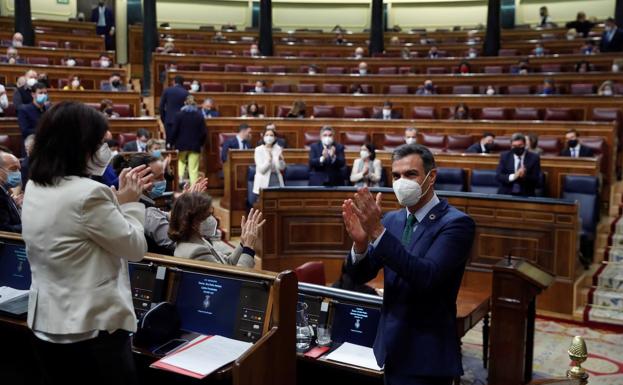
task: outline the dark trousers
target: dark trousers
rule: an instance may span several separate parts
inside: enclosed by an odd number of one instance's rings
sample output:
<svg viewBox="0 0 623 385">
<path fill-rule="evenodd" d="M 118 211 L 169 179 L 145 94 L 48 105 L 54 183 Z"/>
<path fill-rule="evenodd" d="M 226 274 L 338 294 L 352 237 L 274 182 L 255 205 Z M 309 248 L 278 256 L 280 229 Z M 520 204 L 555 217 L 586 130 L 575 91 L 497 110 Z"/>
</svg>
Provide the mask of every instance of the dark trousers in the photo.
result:
<svg viewBox="0 0 623 385">
<path fill-rule="evenodd" d="M 96 34 L 99 35 L 104 35 L 105 37 L 105 48 L 107 51 L 110 50 L 114 50 L 115 48 L 114 40 L 114 36 L 110 36 L 109 29 L 110 28 L 104 27 L 96 26 Z"/>
<path fill-rule="evenodd" d="M 118 330 L 111 334 L 100 330 L 98 337 L 89 340 L 68 344 L 57 344 L 44 341 L 39 339 L 33 335 L 33 343 L 40 368 L 44 379 L 43 384 L 48 385 L 83 384 L 99 384 L 134 385 L 138 384 L 131 346 L 131 340 L 128 331 Z"/>
<path fill-rule="evenodd" d="M 453 377 L 431 377 L 407 375 L 400 370 L 396 371 L 386 360 L 384 368 L 384 381 L 385 385 L 452 385 L 453 381 Z"/>
</svg>

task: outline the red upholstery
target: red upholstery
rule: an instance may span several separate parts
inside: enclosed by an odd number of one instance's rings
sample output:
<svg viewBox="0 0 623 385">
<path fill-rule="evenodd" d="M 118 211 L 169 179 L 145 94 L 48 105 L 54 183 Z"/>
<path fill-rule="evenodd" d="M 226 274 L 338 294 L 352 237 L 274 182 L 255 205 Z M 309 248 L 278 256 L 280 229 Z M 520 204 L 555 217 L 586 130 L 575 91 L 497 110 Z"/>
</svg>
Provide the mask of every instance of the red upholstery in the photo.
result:
<svg viewBox="0 0 623 385">
<path fill-rule="evenodd" d="M 120 149 L 121 147 L 122 149 L 125 144 L 126 143 L 131 142 L 136 140 L 136 134 L 134 133 L 120 133 L 118 136 L 118 141 Z"/>
<path fill-rule="evenodd" d="M 313 107 L 313 116 L 317 118 L 332 118 L 337 117 L 336 110 L 334 106 L 318 105 Z"/>
<path fill-rule="evenodd" d="M 436 113 L 434 107 L 413 107 L 413 118 L 416 119 L 436 119 Z"/>
<path fill-rule="evenodd" d="M 503 67 L 501 66 L 485 66 L 484 69 L 484 73 L 491 74 L 498 74 L 503 73 Z"/>
<path fill-rule="evenodd" d="M 46 57 L 32 57 L 28 58 L 28 64 L 41 65 L 48 65 L 49 63 L 49 59 Z"/>
<path fill-rule="evenodd" d="M 481 115 L 481 119 L 492 120 L 507 120 L 508 118 L 508 110 L 504 108 L 500 107 L 486 107 L 482 109 Z"/>
<path fill-rule="evenodd" d="M 337 94 L 344 93 L 345 91 L 345 87 L 343 84 L 339 84 L 325 83 L 322 87 L 322 92 L 324 93 L 333 94 Z"/>
<path fill-rule="evenodd" d="M 224 69 L 225 72 L 243 72 L 244 66 L 239 64 L 225 64 Z"/>
<path fill-rule="evenodd" d="M 201 63 L 199 67 L 200 71 L 207 71 L 218 72 L 223 71 L 223 67 L 221 65 L 212 63 Z"/>
<path fill-rule="evenodd" d="M 219 56 L 234 56 L 234 51 L 232 50 L 217 50 L 216 53 Z M 238 72 L 242 72 L 240 71 L 235 71 Z"/>
<path fill-rule="evenodd" d="M 201 88 L 202 92 L 224 92 L 225 90 L 224 85 L 220 83 L 212 82 L 207 82 L 205 83 L 201 83 Z"/>
<path fill-rule="evenodd" d="M 10 101 L 9 102 L 8 108 L 4 109 L 5 117 L 16 117 L 16 109 L 14 104 Z"/>
<path fill-rule="evenodd" d="M 383 75 L 390 75 L 397 74 L 397 68 L 392 66 L 393 67 L 379 67 L 378 72 L 378 74 Z"/>
<path fill-rule="evenodd" d="M 342 143 L 347 151 L 356 151 L 360 150 L 361 146 L 369 141 L 369 136 L 367 132 L 342 132 Z"/>
<path fill-rule="evenodd" d="M 541 72 L 552 72 L 556 73 L 561 72 L 561 65 L 559 64 L 542 64 L 541 67 Z"/>
<path fill-rule="evenodd" d="M 498 56 L 517 56 L 517 49 L 499 49 L 498 54 Z"/>
<path fill-rule="evenodd" d="M 470 85 L 455 85 L 457 86 L 453 86 L 453 90 L 452 93 L 455 94 L 473 94 L 474 92 L 474 86 Z"/>
<path fill-rule="evenodd" d="M 408 74 L 413 73 L 413 68 L 409 66 L 400 66 L 398 70 L 398 73 L 401 74 Z"/>
<path fill-rule="evenodd" d="M 194 49 L 190 52 L 194 55 L 201 55 L 205 56 L 206 55 L 210 55 L 211 53 L 211 51 L 206 49 Z"/>
<path fill-rule="evenodd" d="M 326 283 L 324 267 L 324 263 L 321 261 L 311 261 L 305 263 L 294 270 L 296 275 L 299 282 L 303 282 L 320 285 L 324 286 Z"/>
<path fill-rule="evenodd" d="M 246 66 L 245 71 L 248 72 L 265 72 L 265 67 L 260 65 L 248 65 L 250 66 Z"/>
<path fill-rule="evenodd" d="M 129 104 L 114 104 L 113 107 L 113 111 L 118 113 L 120 117 L 134 117 L 134 113 Z"/>
<path fill-rule="evenodd" d="M 0 135 L 0 146 L 3 146 L 7 148 L 13 152 L 13 154 L 20 154 L 22 145 L 21 142 L 21 136 L 5 135 Z"/>
<path fill-rule="evenodd" d="M 320 139 L 320 134 L 316 131 L 312 131 L 314 132 L 306 132 L 304 133 L 305 145 L 305 149 L 309 149 L 310 145 L 319 141 Z"/>
<path fill-rule="evenodd" d="M 538 141 L 538 145 L 543 151 L 543 155 L 559 155 L 561 148 L 561 143 L 559 137 L 549 136 L 539 136 Z"/>
<path fill-rule="evenodd" d="M 526 95 L 531 93 L 529 85 L 511 85 L 507 87 L 508 94 L 513 95 Z"/>
<path fill-rule="evenodd" d="M 299 93 L 315 93 L 316 91 L 316 85 L 314 84 L 298 84 L 297 87 Z"/>
<path fill-rule="evenodd" d="M 509 136 L 496 136 L 494 139 L 494 148 L 496 152 L 502 151 L 509 150 L 511 146 L 511 137 Z"/>
<path fill-rule="evenodd" d="M 384 134 L 382 150 L 387 151 L 392 151 L 396 148 L 406 143 L 403 135 L 395 134 Z"/>
<path fill-rule="evenodd" d="M 244 84 L 240 84 L 240 92 L 250 92 L 254 91 L 255 87 L 255 84 L 253 83 L 248 83 Z"/>
<path fill-rule="evenodd" d="M 360 118 L 360 119 L 369 117 L 367 109 L 365 107 L 357 106 L 345 106 L 343 109 L 343 117 L 346 118 Z"/>
<path fill-rule="evenodd" d="M 581 144 L 592 149 L 596 157 L 597 156 L 602 155 L 605 151 L 605 147 L 606 143 L 603 137 L 591 136 L 587 136 L 585 137 L 580 137 L 579 140 Z"/>
<path fill-rule="evenodd" d="M 278 106 L 277 114 L 277 118 L 278 117 L 282 118 L 287 116 L 291 109 L 291 106 Z"/>
<path fill-rule="evenodd" d="M 574 116 L 573 111 L 569 108 L 547 108 L 545 111 L 545 115 L 544 120 L 570 121 L 574 120 Z"/>
<path fill-rule="evenodd" d="M 436 134 L 422 133 L 421 135 L 422 139 L 421 144 L 427 147 L 434 152 L 440 152 L 445 150 L 446 142 L 446 136 L 442 134 Z"/>
<path fill-rule="evenodd" d="M 61 89 L 67 85 L 69 84 L 69 80 L 65 78 L 60 78 L 62 79 L 58 79 L 58 88 Z"/>
<path fill-rule="evenodd" d="M 52 48 L 58 48 L 58 42 L 54 41 L 40 41 L 38 44 L 39 47 Z"/>
<path fill-rule="evenodd" d="M 271 73 L 286 73 L 287 71 L 287 69 L 285 65 L 272 65 L 268 67 L 268 71 Z"/>
<path fill-rule="evenodd" d="M 219 153 L 218 159 L 219 163 L 223 163 L 222 162 L 220 155 L 222 152 L 222 147 L 225 141 L 236 136 L 236 132 L 232 132 L 230 133 L 219 133 L 218 140 L 218 155 Z"/>
<path fill-rule="evenodd" d="M 577 83 L 575 84 L 571 84 L 571 94 L 576 95 L 581 95 L 594 94 L 595 92 L 595 87 L 593 84 L 587 83 Z"/>
<path fill-rule="evenodd" d="M 387 93 L 390 94 L 409 94 L 409 87 L 406 85 L 389 85 Z"/>
<path fill-rule="evenodd" d="M 426 73 L 429 74 L 445 74 L 447 71 L 445 67 L 429 67 L 426 69 Z"/>
<path fill-rule="evenodd" d="M 343 67 L 327 67 L 326 69 L 326 73 L 329 74 L 344 74 L 345 71 Z"/>
<path fill-rule="evenodd" d="M 515 108 L 514 115 L 514 119 L 519 120 L 540 120 L 540 117 L 539 110 L 535 108 L 531 107 L 526 107 L 522 108 Z"/>
<path fill-rule="evenodd" d="M 621 110 L 616 108 L 594 108 L 592 112 L 592 121 L 604 121 L 608 122 L 615 121 L 621 121 Z"/>
<path fill-rule="evenodd" d="M 289 93 L 290 91 L 290 84 L 286 84 L 274 83 L 271 88 L 271 92 L 276 93 Z"/>
<path fill-rule="evenodd" d="M 447 147 L 446 151 L 450 153 L 463 153 L 469 146 L 473 144 L 473 139 L 471 135 L 467 134 L 462 135 L 460 134 L 453 135 L 447 135 Z"/>
<path fill-rule="evenodd" d="M 299 53 L 300 58 L 301 57 L 317 57 L 317 54 L 315 52 L 303 51 Z"/>
</svg>

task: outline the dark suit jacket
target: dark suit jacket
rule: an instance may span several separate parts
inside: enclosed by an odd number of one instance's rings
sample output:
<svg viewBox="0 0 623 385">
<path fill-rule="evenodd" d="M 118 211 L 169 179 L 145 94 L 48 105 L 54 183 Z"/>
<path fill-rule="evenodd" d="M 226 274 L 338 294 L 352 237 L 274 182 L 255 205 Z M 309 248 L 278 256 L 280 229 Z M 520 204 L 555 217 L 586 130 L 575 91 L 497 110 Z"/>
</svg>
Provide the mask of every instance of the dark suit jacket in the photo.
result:
<svg viewBox="0 0 623 385">
<path fill-rule="evenodd" d="M 374 352 L 379 366 L 386 364 L 394 373 L 406 376 L 458 376 L 463 374 L 459 341 L 456 330 L 456 301 L 464 270 L 474 238 L 475 224 L 471 218 L 448 204 L 446 200 L 441 200 L 417 226 L 408 246 L 404 247 L 401 241 L 407 218 L 405 209 L 388 212 L 382 221 L 386 231 L 375 249 L 371 246 L 366 257 L 354 265 L 349 254 L 347 262 L 347 270 L 354 278 L 357 283 L 364 283 L 374 278 L 380 268 L 384 269 L 384 297 L 381 316 L 374 346 Z"/>
<path fill-rule="evenodd" d="M 588 147 L 584 146 L 580 144 L 579 155 L 579 157 L 593 157 L 594 153 L 592 149 Z M 566 147 L 561 151 L 560 156 L 565 156 L 570 157 L 571 153 L 570 148 Z"/>
<path fill-rule="evenodd" d="M 482 148 L 480 142 L 478 142 L 471 145 L 467 148 L 465 152 L 468 153 L 486 153 Z"/>
<path fill-rule="evenodd" d="M 108 33 L 115 24 L 114 17 L 111 9 L 107 7 L 105 7 L 105 14 L 106 32 Z M 97 23 L 99 19 L 99 7 L 95 7 L 97 8 L 92 9 L 91 18 L 91 22 Z"/>
<path fill-rule="evenodd" d="M 344 176 L 341 169 L 345 165 L 344 146 L 338 143 L 334 143 L 336 150 L 336 160 L 332 163 L 326 158 L 323 163 L 319 162 L 322 155 L 323 145 L 320 141 L 310 146 L 309 162 L 310 170 L 309 186 L 340 186 L 344 185 Z"/>
<path fill-rule="evenodd" d="M 179 112 L 184 105 L 185 100 L 189 93 L 185 88 L 179 85 L 176 85 L 165 89 L 160 100 L 159 107 L 160 116 L 162 121 L 165 125 L 172 125 L 174 122 L 176 113 Z"/>
<path fill-rule="evenodd" d="M 20 213 L 15 203 L 11 197 L 9 193 L 4 187 L 0 186 L 0 231 L 6 231 L 10 232 L 21 233 L 22 229 L 21 218 Z"/>
<path fill-rule="evenodd" d="M 609 42 L 607 39 L 608 34 L 604 31 L 602 34 L 600 44 L 600 52 L 618 52 L 623 51 L 623 32 L 621 28 L 617 28 L 613 37 Z"/>
<path fill-rule="evenodd" d="M 29 105 L 24 105 L 17 110 L 18 123 L 24 140 L 30 135 L 35 133 L 37 124 L 42 115 L 45 111 L 45 108 L 41 109 L 32 103 L 28 104 Z"/>
<path fill-rule="evenodd" d="M 391 119 L 402 119 L 402 114 L 399 112 L 401 111 L 393 110 L 391 112 Z M 374 114 L 372 118 L 375 119 L 383 119 L 383 115 L 382 111 L 375 114 Z"/>
<path fill-rule="evenodd" d="M 124 152 L 139 152 L 138 143 L 137 144 L 136 140 L 133 140 L 124 144 L 123 149 Z"/>
<path fill-rule="evenodd" d="M 500 185 L 498 190 L 498 194 L 513 194 L 513 185 L 519 184 L 519 192 L 513 195 L 530 196 L 534 196 L 541 172 L 540 163 L 540 156 L 534 152 L 526 151 L 524 157 L 524 166 L 526 169 L 526 175 L 522 178 L 518 179 L 513 182 L 509 182 L 509 175 L 515 173 L 514 158 L 514 154 L 510 151 L 506 151 L 501 154 L 499 163 L 496 172 L 496 177 Z"/>
<path fill-rule="evenodd" d="M 221 160 L 224 164 L 226 162 L 229 150 L 230 149 L 240 149 L 237 137 L 232 137 L 234 138 L 230 138 L 223 143 L 221 153 Z M 245 146 L 241 149 L 248 149 L 252 148 L 252 147 L 248 141 L 243 141 L 243 146 Z"/>
<path fill-rule="evenodd" d="M 206 136 L 206 128 L 205 119 L 201 111 L 196 108 L 192 109 L 184 106 L 181 111 L 176 114 L 171 135 L 170 141 L 178 151 L 187 151 L 200 152 L 205 142 Z"/>
</svg>

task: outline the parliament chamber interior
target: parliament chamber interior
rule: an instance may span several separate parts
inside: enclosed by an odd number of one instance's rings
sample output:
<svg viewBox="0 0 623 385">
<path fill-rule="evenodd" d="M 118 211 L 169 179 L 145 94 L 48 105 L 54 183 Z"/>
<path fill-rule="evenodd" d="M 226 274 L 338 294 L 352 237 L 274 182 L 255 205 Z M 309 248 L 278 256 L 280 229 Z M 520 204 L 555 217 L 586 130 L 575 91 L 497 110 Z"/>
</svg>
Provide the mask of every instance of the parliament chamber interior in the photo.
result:
<svg viewBox="0 0 623 385">
<path fill-rule="evenodd" d="M 0 336 L 5 352 L 0 363 L 1 384 L 101 383 L 106 384 L 315 384 L 320 383 L 512 385 L 570 384 L 623 385 L 623 29 L 623 0 L 354 0 L 344 1 L 286 0 L 105 0 L 0 0 Z"/>
</svg>

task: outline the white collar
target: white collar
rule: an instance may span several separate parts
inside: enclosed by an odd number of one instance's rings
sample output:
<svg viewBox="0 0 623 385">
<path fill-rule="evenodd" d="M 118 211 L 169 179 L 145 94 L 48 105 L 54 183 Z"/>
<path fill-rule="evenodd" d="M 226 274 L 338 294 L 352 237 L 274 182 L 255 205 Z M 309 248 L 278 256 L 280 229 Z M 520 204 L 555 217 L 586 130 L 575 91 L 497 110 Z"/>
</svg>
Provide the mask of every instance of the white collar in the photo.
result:
<svg viewBox="0 0 623 385">
<path fill-rule="evenodd" d="M 436 193 L 433 193 L 433 195 L 431 199 L 423 206 L 414 213 L 418 223 L 422 222 L 426 217 L 431 210 L 438 204 L 440 203 L 440 199 L 437 197 Z M 407 214 L 407 218 L 412 213 L 410 213 L 408 208 L 405 208 L 406 214 Z"/>
</svg>

